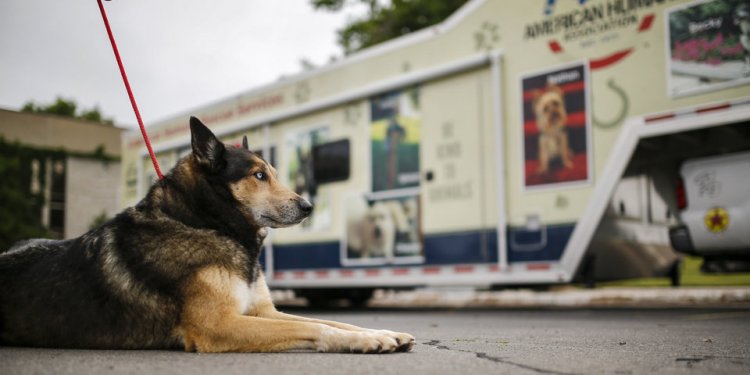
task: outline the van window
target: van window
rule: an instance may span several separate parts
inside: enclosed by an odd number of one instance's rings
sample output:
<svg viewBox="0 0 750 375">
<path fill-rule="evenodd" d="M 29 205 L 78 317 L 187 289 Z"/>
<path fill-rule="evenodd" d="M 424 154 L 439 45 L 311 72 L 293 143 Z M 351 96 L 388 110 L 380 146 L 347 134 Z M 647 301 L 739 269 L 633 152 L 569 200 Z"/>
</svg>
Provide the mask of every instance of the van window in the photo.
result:
<svg viewBox="0 0 750 375">
<path fill-rule="evenodd" d="M 348 180 L 350 172 L 350 141 L 346 139 L 325 143 L 314 146 L 312 151 L 313 167 L 314 181 L 318 184 Z"/>
</svg>

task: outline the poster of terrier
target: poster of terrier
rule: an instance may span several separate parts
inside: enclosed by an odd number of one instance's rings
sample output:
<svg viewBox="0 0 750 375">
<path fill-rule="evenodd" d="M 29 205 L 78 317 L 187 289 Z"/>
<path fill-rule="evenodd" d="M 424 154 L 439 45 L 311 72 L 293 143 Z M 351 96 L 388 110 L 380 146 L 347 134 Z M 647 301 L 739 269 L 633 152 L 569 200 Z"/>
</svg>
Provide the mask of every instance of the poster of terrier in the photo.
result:
<svg viewBox="0 0 750 375">
<path fill-rule="evenodd" d="M 591 180 L 590 110 L 588 90 L 588 63 L 579 62 L 572 65 L 568 65 L 543 72 L 538 72 L 521 77 L 524 175 L 524 188 L 529 189 L 557 186 L 563 184 L 587 183 Z"/>
<path fill-rule="evenodd" d="M 368 265 L 389 264 L 422 263 L 424 259 L 420 230 L 420 221 L 418 195 L 392 195 L 386 198 L 375 199 L 365 194 L 354 194 L 347 197 L 345 207 L 346 229 L 341 247 L 342 265 Z"/>
<path fill-rule="evenodd" d="M 667 36 L 669 94 L 673 96 L 681 96 L 716 90 L 749 83 L 750 79 L 750 0 L 703 0 L 689 3 L 667 11 Z"/>
<path fill-rule="evenodd" d="M 371 99 L 371 158 L 372 184 L 371 188 L 373 192 L 416 187 L 419 186 L 419 155 L 421 119 L 419 113 L 419 88 L 415 87 L 407 90 L 388 93 Z"/>
</svg>

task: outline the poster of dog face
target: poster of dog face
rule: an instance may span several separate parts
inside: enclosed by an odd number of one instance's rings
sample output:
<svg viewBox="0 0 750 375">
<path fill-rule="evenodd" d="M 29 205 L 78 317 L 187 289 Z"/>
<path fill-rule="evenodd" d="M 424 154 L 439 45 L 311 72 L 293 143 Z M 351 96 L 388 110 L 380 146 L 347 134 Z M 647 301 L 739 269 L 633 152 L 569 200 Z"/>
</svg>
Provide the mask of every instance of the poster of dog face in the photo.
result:
<svg viewBox="0 0 750 375">
<path fill-rule="evenodd" d="M 687 95 L 750 83 L 750 0 L 703 0 L 689 3 L 667 11 L 667 36 L 669 94 L 673 96 Z"/>
<path fill-rule="evenodd" d="M 419 113 L 419 88 L 413 88 L 408 90 L 392 92 L 371 99 L 371 158 L 372 184 L 371 188 L 373 192 L 414 187 L 419 186 L 419 154 L 421 121 Z"/>
<path fill-rule="evenodd" d="M 285 147 L 285 158 L 287 174 L 287 184 L 298 194 L 312 203 L 315 208 L 311 216 L 299 225 L 303 228 L 311 230 L 321 230 L 329 228 L 331 223 L 330 194 L 325 186 L 319 186 L 315 180 L 313 170 L 313 161 L 311 157 L 311 153 L 314 146 L 324 143 L 328 140 L 328 128 L 314 128 L 286 134 Z"/>
<path fill-rule="evenodd" d="M 347 198 L 345 208 L 346 231 L 342 245 L 342 264 L 349 265 L 403 263 L 417 263 L 423 261 L 423 248 L 420 233 L 420 227 L 418 197 L 414 195 L 379 199 L 373 199 L 363 194 L 354 194 Z"/>
<path fill-rule="evenodd" d="M 554 184 L 588 182 L 590 178 L 590 123 L 588 95 L 588 65 L 584 63 L 577 63 L 573 65 L 521 77 L 524 172 L 524 188 L 540 187 Z"/>
</svg>

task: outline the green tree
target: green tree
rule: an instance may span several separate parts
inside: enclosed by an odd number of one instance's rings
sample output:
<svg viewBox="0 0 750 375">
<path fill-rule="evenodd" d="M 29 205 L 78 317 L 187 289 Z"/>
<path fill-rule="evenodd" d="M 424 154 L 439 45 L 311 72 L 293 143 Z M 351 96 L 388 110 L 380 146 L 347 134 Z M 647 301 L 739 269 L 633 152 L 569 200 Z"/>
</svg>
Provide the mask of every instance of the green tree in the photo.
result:
<svg viewBox="0 0 750 375">
<path fill-rule="evenodd" d="M 333 12 L 341 10 L 347 3 L 356 2 L 364 4 L 368 7 L 368 13 L 364 18 L 351 21 L 342 29 L 338 31 L 338 42 L 347 55 L 373 45 L 434 25 L 442 21 L 467 2 L 467 0 L 393 0 L 385 5 L 377 0 L 310 0 L 314 8 Z"/>
<path fill-rule="evenodd" d="M 54 103 L 47 105 L 39 105 L 31 101 L 25 103 L 21 110 L 23 112 L 45 114 L 50 114 L 67 117 L 102 123 L 109 125 L 114 125 L 113 120 L 102 115 L 98 106 L 90 109 L 83 109 L 77 114 L 77 105 L 74 100 L 57 97 Z"/>
<path fill-rule="evenodd" d="M 41 193 L 35 195 L 29 191 L 30 169 L 27 165 L 32 158 L 41 158 L 42 155 L 36 155 L 33 150 L 24 147 L 16 143 L 8 143 L 0 136 L 0 181 L 4 181 L 0 185 L 0 202 L 4 202 L 0 207 L 0 253 L 5 251 L 18 240 L 39 237 L 47 237 L 49 234 L 41 224 L 41 210 L 43 199 Z"/>
<path fill-rule="evenodd" d="M 93 218 L 91 222 L 89 224 L 88 229 L 91 230 L 96 228 L 104 224 L 105 223 L 109 220 L 109 216 L 108 216 L 106 211 L 102 211 L 100 214 Z"/>
</svg>

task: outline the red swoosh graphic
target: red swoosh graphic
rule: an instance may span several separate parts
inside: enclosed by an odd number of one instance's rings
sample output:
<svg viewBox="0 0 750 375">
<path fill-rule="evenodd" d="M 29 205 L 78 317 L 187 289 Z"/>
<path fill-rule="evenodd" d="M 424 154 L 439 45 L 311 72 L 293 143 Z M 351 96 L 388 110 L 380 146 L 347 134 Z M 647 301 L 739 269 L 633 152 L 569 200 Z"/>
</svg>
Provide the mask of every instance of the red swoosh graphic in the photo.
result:
<svg viewBox="0 0 750 375">
<path fill-rule="evenodd" d="M 598 69 L 603 68 L 616 63 L 623 59 L 633 52 L 633 48 L 629 48 L 621 51 L 616 52 L 608 56 L 598 59 L 590 61 L 590 67 L 592 71 Z"/>
</svg>

